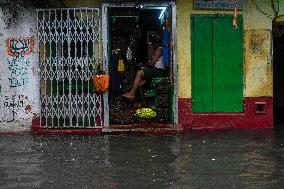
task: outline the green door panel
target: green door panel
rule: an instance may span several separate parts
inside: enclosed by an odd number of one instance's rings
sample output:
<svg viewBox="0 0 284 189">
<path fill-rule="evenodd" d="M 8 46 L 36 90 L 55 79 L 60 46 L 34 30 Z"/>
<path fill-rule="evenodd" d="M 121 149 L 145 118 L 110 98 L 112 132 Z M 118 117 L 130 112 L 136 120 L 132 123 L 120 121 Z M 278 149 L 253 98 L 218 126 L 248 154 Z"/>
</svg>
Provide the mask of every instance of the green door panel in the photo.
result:
<svg viewBox="0 0 284 189">
<path fill-rule="evenodd" d="M 238 24 L 239 28 L 235 29 L 232 24 L 233 16 L 229 15 L 222 16 L 218 15 L 194 15 L 191 17 L 192 37 L 192 86 L 193 112 L 243 112 L 243 27 L 242 29 L 243 23 L 241 15 L 238 18 Z"/>
<path fill-rule="evenodd" d="M 192 48 L 193 50 L 192 85 L 193 112 L 212 112 L 212 17 L 192 17 Z"/>
<path fill-rule="evenodd" d="M 242 26 L 242 20 L 240 16 L 238 22 L 239 28 L 235 29 L 232 25 L 233 16 L 225 16 L 223 17 L 218 17 L 213 19 L 213 112 L 243 112 L 243 39 L 243 34 L 241 26 Z"/>
</svg>

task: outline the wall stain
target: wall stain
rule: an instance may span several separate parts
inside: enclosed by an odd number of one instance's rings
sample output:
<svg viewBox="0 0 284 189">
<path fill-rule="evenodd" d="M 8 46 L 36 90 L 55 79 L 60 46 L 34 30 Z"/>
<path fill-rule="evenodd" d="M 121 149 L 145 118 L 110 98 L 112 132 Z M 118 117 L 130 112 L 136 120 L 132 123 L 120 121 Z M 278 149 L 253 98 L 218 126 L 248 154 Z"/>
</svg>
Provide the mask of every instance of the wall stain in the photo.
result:
<svg viewBox="0 0 284 189">
<path fill-rule="evenodd" d="M 259 29 L 255 30 L 246 30 L 244 35 L 245 39 L 245 96 L 251 97 L 266 96 L 272 96 L 272 67 L 271 60 L 272 62 L 271 47 L 271 31 L 263 29 Z"/>
<path fill-rule="evenodd" d="M 257 56 L 263 56 L 261 57 L 267 56 L 267 52 L 269 52 L 269 46 L 267 46 L 267 40 L 270 40 L 270 37 L 267 32 L 260 31 L 254 30 L 252 30 L 249 37 L 250 39 L 250 43 L 249 50 L 251 54 L 255 54 Z"/>
</svg>

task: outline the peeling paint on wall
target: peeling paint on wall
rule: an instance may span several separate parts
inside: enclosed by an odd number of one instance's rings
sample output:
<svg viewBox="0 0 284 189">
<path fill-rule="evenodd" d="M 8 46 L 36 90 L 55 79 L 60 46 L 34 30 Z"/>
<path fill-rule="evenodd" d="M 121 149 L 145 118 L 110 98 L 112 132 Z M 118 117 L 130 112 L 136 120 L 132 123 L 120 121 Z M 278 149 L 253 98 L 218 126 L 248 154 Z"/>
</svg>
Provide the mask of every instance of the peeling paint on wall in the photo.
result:
<svg viewBox="0 0 284 189">
<path fill-rule="evenodd" d="M 250 32 L 250 37 L 249 49 L 251 54 L 254 54 L 258 56 L 262 56 L 262 57 L 267 55 L 268 51 L 266 50 L 270 49 L 266 46 L 265 45 L 265 41 L 266 43 L 269 38 L 270 40 L 270 36 L 266 35 L 266 33 L 253 30 L 253 31 Z"/>
<path fill-rule="evenodd" d="M 250 97 L 272 96 L 272 69 L 271 46 L 271 30 L 266 30 L 260 29 L 258 30 L 251 30 L 245 31 L 244 37 L 245 39 L 245 74 L 246 78 L 245 85 L 245 96 Z"/>
</svg>

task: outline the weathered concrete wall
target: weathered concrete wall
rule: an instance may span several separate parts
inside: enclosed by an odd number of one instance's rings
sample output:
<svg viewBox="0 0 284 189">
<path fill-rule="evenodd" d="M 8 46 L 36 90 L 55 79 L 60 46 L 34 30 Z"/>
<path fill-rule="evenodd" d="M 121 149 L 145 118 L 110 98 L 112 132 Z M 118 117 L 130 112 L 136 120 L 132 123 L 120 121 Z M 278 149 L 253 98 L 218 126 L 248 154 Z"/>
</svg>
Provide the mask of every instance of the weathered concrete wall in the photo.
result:
<svg viewBox="0 0 284 189">
<path fill-rule="evenodd" d="M 244 92 L 246 97 L 272 96 L 273 91 L 272 88 L 273 87 L 272 82 L 272 68 L 271 43 L 271 29 L 251 29 L 249 30 L 245 30 L 244 36 L 245 44 L 245 72 L 244 70 L 245 78 L 245 90 Z"/>
<path fill-rule="evenodd" d="M 19 131 L 30 130 L 32 118 L 34 115 L 39 113 L 39 81 L 37 72 L 38 68 L 36 50 L 36 13 L 35 9 L 25 9 L 20 13 L 18 20 L 8 28 L 7 27 L 4 21 L 4 15 L 2 10 L 0 8 L 0 84 L 1 88 L 0 95 L 0 131 Z"/>
<path fill-rule="evenodd" d="M 245 78 L 245 89 L 244 93 L 246 97 L 272 96 L 272 67 L 271 40 L 272 42 L 271 36 L 273 13 L 270 1 L 266 1 L 262 0 L 256 1 L 253 0 L 249 1 L 245 1 L 244 8 L 244 34 L 245 52 L 244 50 L 245 62 L 244 70 Z"/>
<path fill-rule="evenodd" d="M 272 8 L 271 1 L 261 0 L 251 0 L 249 1 L 245 1 L 244 12 L 243 10 L 244 20 L 244 37 L 245 49 L 244 53 L 245 57 L 245 71 L 244 69 L 245 77 L 245 89 L 244 93 L 246 97 L 273 96 L 273 81 L 272 50 L 272 24 L 275 14 Z M 279 16 L 278 21 L 284 20 L 283 13 L 284 15 L 284 1 L 279 1 Z"/>
</svg>

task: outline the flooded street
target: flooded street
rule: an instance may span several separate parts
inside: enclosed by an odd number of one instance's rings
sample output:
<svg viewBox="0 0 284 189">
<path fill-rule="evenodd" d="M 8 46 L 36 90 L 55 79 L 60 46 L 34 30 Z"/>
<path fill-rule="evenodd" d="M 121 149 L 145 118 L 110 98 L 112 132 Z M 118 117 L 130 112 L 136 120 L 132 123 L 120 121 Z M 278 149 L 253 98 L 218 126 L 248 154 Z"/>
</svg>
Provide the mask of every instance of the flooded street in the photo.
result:
<svg viewBox="0 0 284 189">
<path fill-rule="evenodd" d="M 283 188 L 284 184 L 284 132 L 272 130 L 233 130 L 229 131 L 217 131 L 193 132 L 181 135 L 164 135 L 160 136 L 148 135 L 111 135 L 89 136 L 40 136 L 27 134 L 23 135 L 0 135 L 0 188 L 101 188 L 210 188 Z"/>
</svg>

